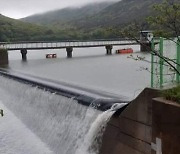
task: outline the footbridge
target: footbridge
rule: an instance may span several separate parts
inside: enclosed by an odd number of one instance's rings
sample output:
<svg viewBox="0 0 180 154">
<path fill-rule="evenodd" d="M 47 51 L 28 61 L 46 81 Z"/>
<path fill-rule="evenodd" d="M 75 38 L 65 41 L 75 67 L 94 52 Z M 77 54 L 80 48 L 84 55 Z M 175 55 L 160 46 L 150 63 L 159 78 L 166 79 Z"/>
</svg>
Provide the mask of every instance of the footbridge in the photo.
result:
<svg viewBox="0 0 180 154">
<path fill-rule="evenodd" d="M 71 58 L 72 56 L 73 48 L 78 48 L 97 47 L 105 47 L 105 50 L 107 55 L 111 55 L 113 46 L 132 45 L 138 44 L 135 40 L 123 39 L 118 39 L 114 40 L 98 40 L 80 41 L 52 41 L 46 42 L 48 41 L 34 42 L 1 42 L 0 44 L 0 48 L 7 49 L 5 50 L 11 51 L 16 50 L 20 50 L 22 55 L 22 59 L 25 60 L 26 60 L 27 49 L 28 50 L 35 50 L 54 49 L 62 49 L 62 48 L 66 49 L 67 54 L 67 58 Z"/>
</svg>

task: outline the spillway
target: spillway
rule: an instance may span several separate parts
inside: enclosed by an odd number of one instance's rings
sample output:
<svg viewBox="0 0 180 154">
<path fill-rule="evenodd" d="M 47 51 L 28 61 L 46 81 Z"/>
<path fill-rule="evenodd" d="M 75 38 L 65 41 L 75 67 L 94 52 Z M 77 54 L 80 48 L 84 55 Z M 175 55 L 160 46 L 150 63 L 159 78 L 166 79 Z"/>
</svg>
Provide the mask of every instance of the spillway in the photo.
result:
<svg viewBox="0 0 180 154">
<path fill-rule="evenodd" d="M 38 139 L 42 141 L 48 148 L 52 153 L 57 154 L 98 154 L 98 150 L 100 145 L 102 136 L 108 120 L 113 115 L 116 110 L 110 109 L 107 111 L 103 112 L 97 109 L 102 100 L 107 100 L 102 102 L 104 107 L 107 102 L 111 105 L 115 103 L 121 103 L 120 108 L 126 105 L 126 103 L 117 100 L 111 103 L 111 99 L 106 99 L 110 97 L 104 95 L 100 98 L 91 94 L 86 92 L 82 95 L 79 95 L 80 91 L 79 90 L 72 94 L 72 86 L 71 89 L 71 93 L 68 92 L 68 97 L 64 95 L 57 94 L 56 90 L 58 90 L 51 87 L 50 90 L 43 88 L 42 83 L 40 88 L 34 84 L 26 84 L 15 80 L 11 76 L 11 79 L 0 75 L 0 99 L 5 106 L 19 119 L 31 131 L 36 135 Z M 81 102 L 86 102 L 83 100 L 90 103 L 85 105 Z M 25 140 L 26 142 L 26 136 L 24 136 Z M 61 91 L 62 94 L 62 88 Z"/>
</svg>

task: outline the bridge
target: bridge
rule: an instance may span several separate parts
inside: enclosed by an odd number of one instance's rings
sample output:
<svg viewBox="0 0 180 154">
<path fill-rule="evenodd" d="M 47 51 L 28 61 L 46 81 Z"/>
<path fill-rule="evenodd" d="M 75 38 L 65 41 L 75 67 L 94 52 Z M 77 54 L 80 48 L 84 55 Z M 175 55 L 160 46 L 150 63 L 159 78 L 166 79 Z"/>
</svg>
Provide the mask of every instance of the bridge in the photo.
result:
<svg viewBox="0 0 180 154">
<path fill-rule="evenodd" d="M 9 51 L 14 50 L 20 50 L 22 55 L 22 59 L 25 60 L 27 59 L 26 54 L 27 56 L 27 50 L 35 50 L 52 49 L 60 49 L 65 48 L 67 53 L 67 58 L 71 58 L 72 56 L 73 48 L 78 48 L 97 47 L 102 47 L 104 46 L 106 50 L 106 54 L 109 55 L 111 55 L 113 46 L 133 45 L 139 44 L 134 40 L 124 39 L 117 39 L 115 40 L 100 40 L 82 41 L 60 41 L 62 42 L 57 41 L 49 42 L 45 41 L 41 42 L 3 42 L 0 43 L 0 47 Z"/>
</svg>

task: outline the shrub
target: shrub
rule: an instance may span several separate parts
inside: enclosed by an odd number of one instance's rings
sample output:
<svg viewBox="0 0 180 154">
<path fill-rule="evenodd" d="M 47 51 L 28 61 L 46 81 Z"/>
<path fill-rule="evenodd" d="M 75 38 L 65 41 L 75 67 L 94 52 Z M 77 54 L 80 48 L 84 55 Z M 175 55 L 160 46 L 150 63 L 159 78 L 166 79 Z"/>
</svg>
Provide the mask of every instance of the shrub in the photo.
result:
<svg viewBox="0 0 180 154">
<path fill-rule="evenodd" d="M 177 86 L 177 87 L 170 89 L 164 91 L 163 94 L 163 98 L 164 96 L 167 100 L 171 100 L 176 102 L 180 104 L 180 85 Z"/>
</svg>

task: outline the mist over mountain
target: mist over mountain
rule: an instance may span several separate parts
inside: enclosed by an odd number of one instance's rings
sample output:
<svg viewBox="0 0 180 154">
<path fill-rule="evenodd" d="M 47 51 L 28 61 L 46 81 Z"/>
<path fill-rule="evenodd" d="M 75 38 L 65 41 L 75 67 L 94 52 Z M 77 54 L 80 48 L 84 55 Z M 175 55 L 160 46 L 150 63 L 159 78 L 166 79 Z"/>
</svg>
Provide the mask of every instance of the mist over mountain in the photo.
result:
<svg viewBox="0 0 180 154">
<path fill-rule="evenodd" d="M 130 23 L 135 21 L 140 23 L 144 22 L 145 18 L 153 14 L 152 7 L 154 4 L 162 2 L 164 0 L 124 0 L 117 2 L 105 2 L 101 3 L 89 4 L 79 8 L 67 8 L 53 11 L 27 17 L 20 20 L 16 20 L 0 15 L 0 41 L 8 41 L 21 40 L 25 41 L 30 40 L 83 40 L 91 39 L 112 38 L 119 37 L 117 32 L 125 27 Z M 113 33 L 111 30 L 108 29 L 113 29 Z"/>
<path fill-rule="evenodd" d="M 121 0 L 123 1 L 115 2 L 105 2 L 87 5 L 80 8 L 67 8 L 49 12 L 42 14 L 32 16 L 22 19 L 22 21 L 24 21 L 37 24 L 55 26 L 61 28 L 67 28 L 72 27 L 80 29 L 91 29 L 99 27 L 105 27 L 123 25 L 130 22 L 135 20 L 138 21 L 143 21 L 147 16 L 151 14 L 151 7 L 156 3 L 162 2 L 162 0 Z"/>
<path fill-rule="evenodd" d="M 92 16 L 88 18 L 83 18 L 79 20 L 74 20 L 70 23 L 79 28 L 95 28 L 99 27 L 122 26 L 128 23 L 135 21 L 135 20 L 141 22 L 148 16 L 152 14 L 152 6 L 157 3 L 162 2 L 162 0 L 124 0 L 120 1 L 107 7 L 95 15 Z"/>
<path fill-rule="evenodd" d="M 77 20 L 82 18 L 85 17 L 94 15 L 98 13 L 102 10 L 110 5 L 114 4 L 116 2 L 103 2 L 99 3 L 94 3 L 85 5 L 81 7 L 70 7 L 58 10 L 48 12 L 40 14 L 38 14 L 21 19 L 23 21 L 38 24 L 49 25 L 58 24 L 62 24 L 69 21 L 73 20 Z"/>
</svg>

